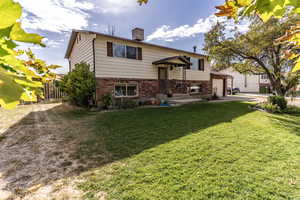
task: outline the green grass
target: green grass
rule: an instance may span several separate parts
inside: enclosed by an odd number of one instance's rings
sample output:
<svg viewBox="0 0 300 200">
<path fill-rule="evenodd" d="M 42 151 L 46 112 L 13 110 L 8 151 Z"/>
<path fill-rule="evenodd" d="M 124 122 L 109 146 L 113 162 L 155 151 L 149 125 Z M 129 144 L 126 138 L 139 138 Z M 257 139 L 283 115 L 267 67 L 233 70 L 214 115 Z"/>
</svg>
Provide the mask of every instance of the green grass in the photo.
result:
<svg viewBox="0 0 300 200">
<path fill-rule="evenodd" d="M 84 145 L 86 154 L 108 154 L 105 164 L 84 174 L 86 181 L 80 184 L 79 188 L 85 191 L 87 199 L 97 199 L 95 194 L 102 191 L 108 193 L 108 199 L 131 200 L 135 199 L 148 200 L 159 199 L 163 200 L 188 199 L 300 199 L 300 117 L 289 115 L 274 115 L 258 111 L 253 111 L 248 108 L 249 104 L 237 102 L 229 103 L 203 103 L 175 108 L 143 109 L 99 114 L 94 124 L 96 129 L 95 133 Z"/>
</svg>

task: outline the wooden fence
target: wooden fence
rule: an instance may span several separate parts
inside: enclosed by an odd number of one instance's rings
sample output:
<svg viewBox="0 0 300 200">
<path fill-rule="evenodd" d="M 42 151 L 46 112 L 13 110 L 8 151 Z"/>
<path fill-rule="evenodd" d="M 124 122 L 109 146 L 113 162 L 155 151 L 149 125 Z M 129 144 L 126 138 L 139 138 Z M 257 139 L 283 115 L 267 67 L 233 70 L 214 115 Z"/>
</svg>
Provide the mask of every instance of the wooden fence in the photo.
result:
<svg viewBox="0 0 300 200">
<path fill-rule="evenodd" d="M 37 102 L 33 102 L 20 100 L 20 104 L 23 105 L 32 104 L 42 102 L 60 101 L 61 100 L 65 97 L 67 96 L 67 94 L 63 92 L 62 92 L 60 88 L 56 86 L 54 81 L 50 81 L 52 82 L 46 83 L 44 85 L 43 90 L 43 94 L 44 98 L 40 98 L 40 97 L 37 98 Z"/>
<path fill-rule="evenodd" d="M 43 92 L 44 94 L 44 100 L 57 100 L 61 99 L 67 95 L 63 92 L 62 92 L 60 88 L 56 86 L 54 81 L 51 81 L 51 82 L 44 84 Z"/>
</svg>

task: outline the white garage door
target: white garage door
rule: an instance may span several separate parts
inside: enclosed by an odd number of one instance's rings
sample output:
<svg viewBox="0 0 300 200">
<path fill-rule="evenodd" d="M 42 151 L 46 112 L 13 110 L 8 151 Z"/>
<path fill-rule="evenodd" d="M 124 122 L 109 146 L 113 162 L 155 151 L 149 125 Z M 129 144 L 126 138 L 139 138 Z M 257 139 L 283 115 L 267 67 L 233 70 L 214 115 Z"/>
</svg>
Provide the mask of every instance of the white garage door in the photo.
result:
<svg viewBox="0 0 300 200">
<path fill-rule="evenodd" d="M 224 89 L 223 84 L 223 79 L 213 79 L 213 93 L 216 93 L 218 97 L 222 97 L 223 95 L 223 87 Z"/>
</svg>

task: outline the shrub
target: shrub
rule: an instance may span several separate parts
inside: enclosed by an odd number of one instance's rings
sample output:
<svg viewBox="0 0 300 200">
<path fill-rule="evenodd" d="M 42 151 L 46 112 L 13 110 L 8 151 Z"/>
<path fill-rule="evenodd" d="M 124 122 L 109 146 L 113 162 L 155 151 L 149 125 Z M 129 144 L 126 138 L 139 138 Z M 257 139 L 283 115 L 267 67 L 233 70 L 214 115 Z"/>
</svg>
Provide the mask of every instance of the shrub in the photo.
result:
<svg viewBox="0 0 300 200">
<path fill-rule="evenodd" d="M 268 92 L 268 88 L 266 87 L 260 87 L 259 90 L 260 93 L 263 94 L 267 94 Z"/>
<path fill-rule="evenodd" d="M 286 97 L 281 96 L 277 96 L 273 95 L 274 96 L 269 96 L 268 99 L 268 103 L 273 104 L 271 105 L 276 105 L 282 110 L 286 109 L 287 107 L 287 102 L 285 98 Z"/>
<path fill-rule="evenodd" d="M 62 78 L 62 79 L 59 83 L 59 87 L 68 95 L 68 99 L 71 103 L 76 105 L 85 107 L 89 106 L 93 98 L 95 90 L 95 82 L 94 73 L 90 71 L 90 66 L 87 64 L 83 62 L 80 63 L 75 65 L 75 69 L 70 72 Z"/>
<path fill-rule="evenodd" d="M 115 106 L 120 109 L 128 109 L 135 108 L 139 105 L 138 104 L 136 101 L 129 99 L 124 99 L 120 98 L 122 99 L 117 99 L 115 102 Z"/>
<path fill-rule="evenodd" d="M 300 108 L 295 106 L 287 106 L 287 108 L 283 110 L 284 113 L 289 114 L 300 114 Z"/>
<path fill-rule="evenodd" d="M 123 100 L 122 107 L 123 109 L 127 109 L 136 108 L 137 106 L 137 102 L 133 100 L 125 100 L 124 102 Z"/>
<path fill-rule="evenodd" d="M 102 97 L 102 101 L 103 107 L 105 109 L 107 109 L 112 105 L 113 101 L 112 95 L 110 93 L 106 93 L 108 94 L 104 94 Z"/>
<path fill-rule="evenodd" d="M 267 111 L 267 112 L 274 113 L 281 113 L 282 111 L 278 105 L 269 103 L 270 102 L 264 102 L 257 105 L 257 107 L 258 107 Z"/>
</svg>

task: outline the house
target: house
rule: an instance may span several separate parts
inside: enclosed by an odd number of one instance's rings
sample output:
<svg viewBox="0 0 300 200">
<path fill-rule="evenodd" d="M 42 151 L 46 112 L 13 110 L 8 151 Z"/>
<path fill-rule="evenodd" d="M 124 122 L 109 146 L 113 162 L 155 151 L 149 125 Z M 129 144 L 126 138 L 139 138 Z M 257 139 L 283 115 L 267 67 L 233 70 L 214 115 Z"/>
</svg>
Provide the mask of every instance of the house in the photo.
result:
<svg viewBox="0 0 300 200">
<path fill-rule="evenodd" d="M 74 65 L 83 61 L 90 64 L 91 70 L 94 72 L 97 85 L 96 92 L 96 97 L 97 101 L 101 101 L 102 94 L 112 93 L 115 98 L 124 98 L 141 99 L 155 97 L 159 95 L 166 95 L 169 93 L 175 94 L 194 95 L 200 97 L 210 97 L 212 93 L 213 84 L 218 84 L 214 87 L 218 89 L 218 94 L 222 96 L 226 96 L 226 76 L 212 73 L 211 68 L 206 56 L 198 53 L 185 51 L 144 42 L 144 30 L 136 27 L 132 32 L 132 39 L 128 39 L 90 31 L 76 30 L 72 31 L 71 37 L 66 51 L 65 58 L 69 60 L 69 67 L 71 71 L 74 67 Z"/>
<path fill-rule="evenodd" d="M 270 82 L 266 74 L 256 75 L 247 74 L 243 74 L 232 69 L 233 68 L 228 68 L 220 72 L 225 73 L 232 76 L 232 81 L 228 81 L 228 87 L 231 88 L 239 88 L 240 92 L 245 93 L 270 93 L 271 91 L 271 87 Z"/>
</svg>

